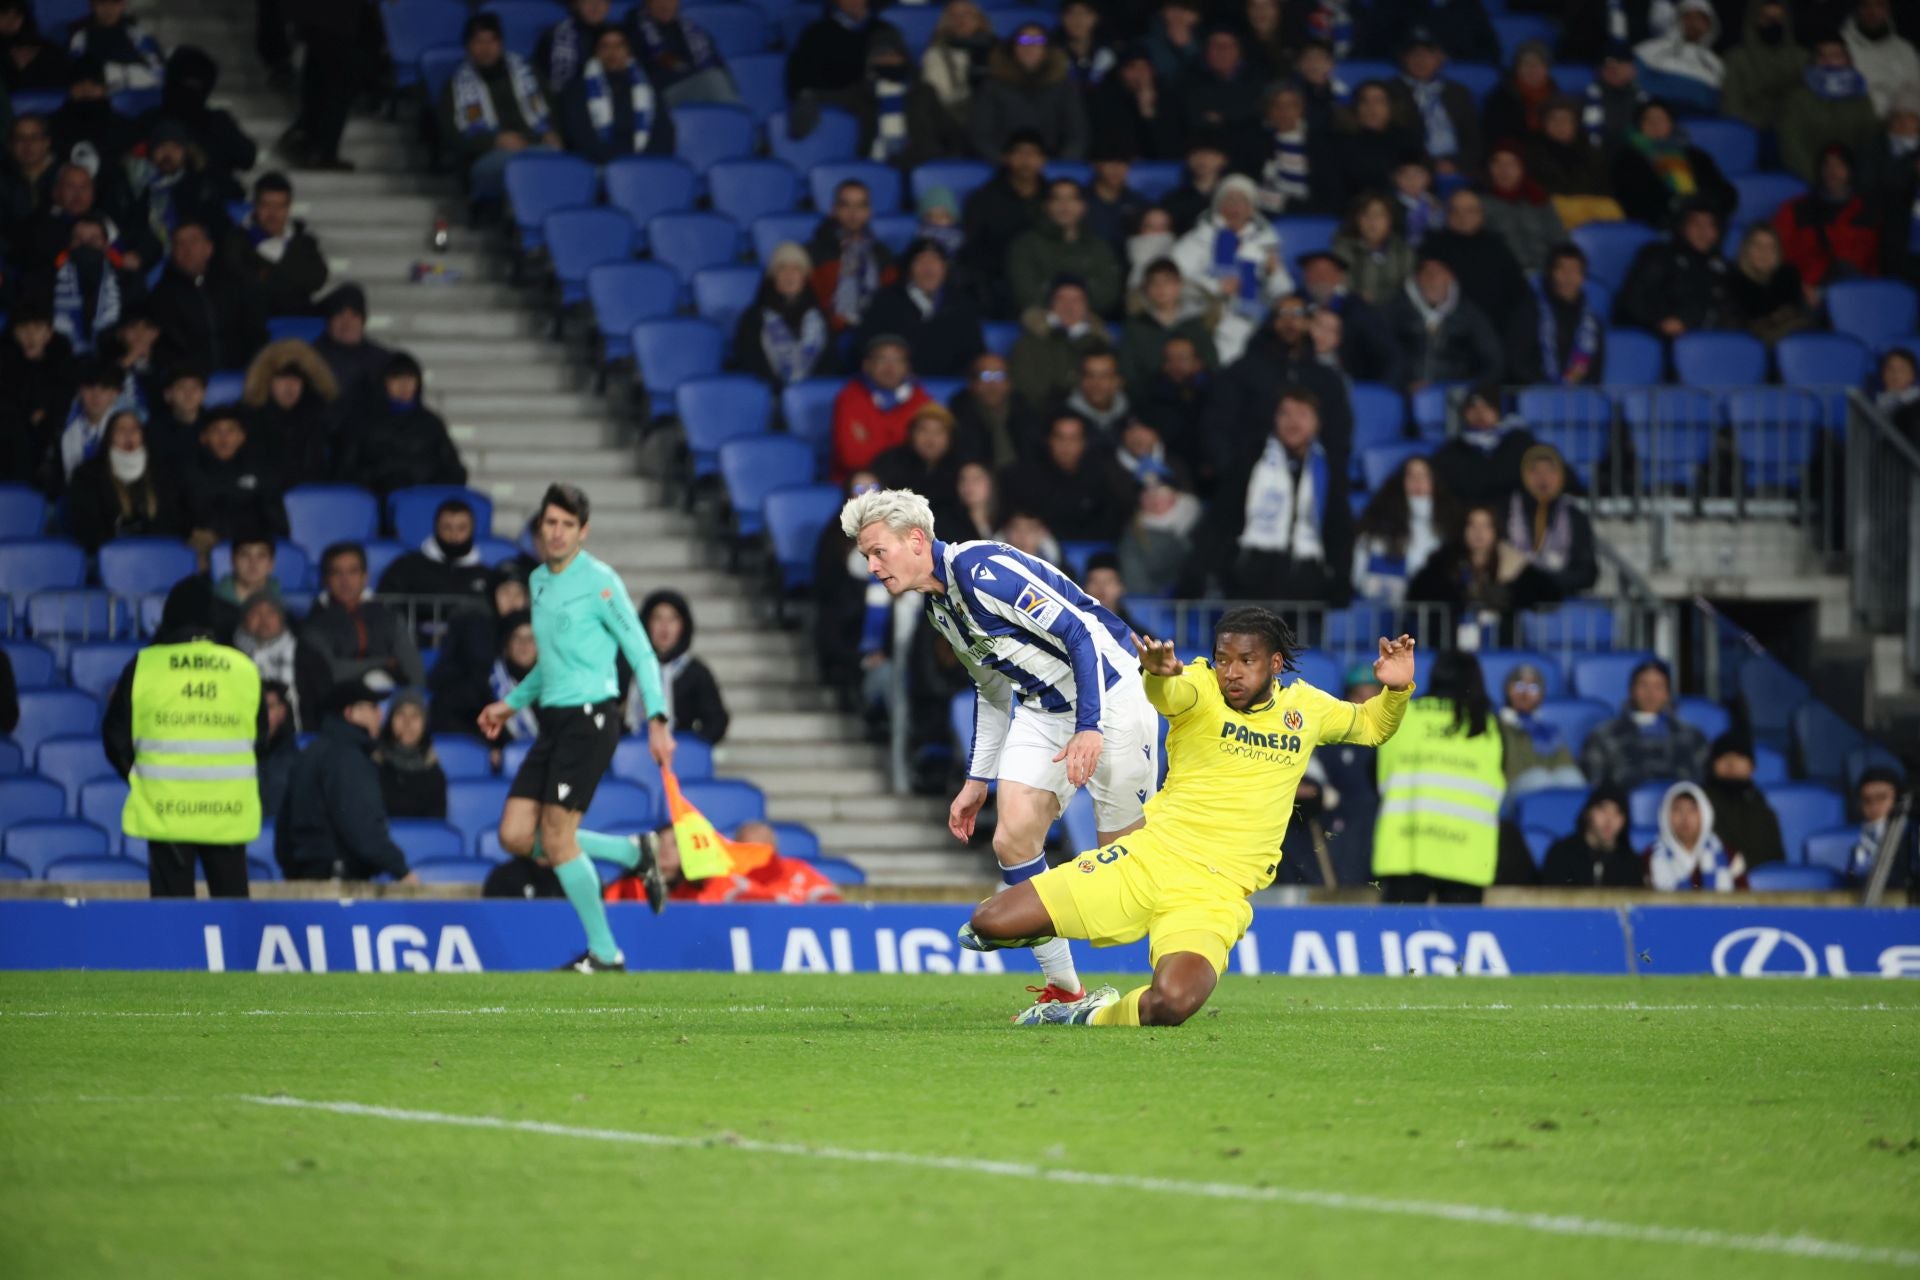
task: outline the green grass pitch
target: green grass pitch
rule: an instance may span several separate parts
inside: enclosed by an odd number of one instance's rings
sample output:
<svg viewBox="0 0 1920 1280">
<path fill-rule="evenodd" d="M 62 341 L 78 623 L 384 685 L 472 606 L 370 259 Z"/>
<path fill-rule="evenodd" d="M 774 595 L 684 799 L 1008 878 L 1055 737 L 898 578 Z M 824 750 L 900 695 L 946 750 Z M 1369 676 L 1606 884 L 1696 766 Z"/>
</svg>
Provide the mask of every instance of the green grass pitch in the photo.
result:
<svg viewBox="0 0 1920 1280">
<path fill-rule="evenodd" d="M 1661 979 L 1227 979 L 1210 1009 L 1181 1030 L 1009 1029 L 1018 982 L 987 977 L 702 975 L 268 976 L 14 973 L 0 981 L 0 1277 L 356 1277 L 925 1276 L 1010 1277 L 1778 1277 L 1920 1275 L 1920 984 Z"/>
</svg>

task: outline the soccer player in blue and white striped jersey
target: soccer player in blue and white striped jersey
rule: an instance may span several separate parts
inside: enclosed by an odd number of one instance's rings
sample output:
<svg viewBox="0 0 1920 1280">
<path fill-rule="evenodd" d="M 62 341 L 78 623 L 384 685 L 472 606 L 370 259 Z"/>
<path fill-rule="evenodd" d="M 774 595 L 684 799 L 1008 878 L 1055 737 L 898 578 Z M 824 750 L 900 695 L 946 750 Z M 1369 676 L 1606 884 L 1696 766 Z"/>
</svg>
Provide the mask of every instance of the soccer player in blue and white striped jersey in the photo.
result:
<svg viewBox="0 0 1920 1280">
<path fill-rule="evenodd" d="M 990 780 L 998 782 L 995 850 L 1006 886 L 1022 883 L 1045 871 L 1044 837 L 1076 790 L 1085 784 L 1091 793 L 1102 845 L 1143 825 L 1145 803 L 1157 788 L 1158 719 L 1146 698 L 1126 625 L 1051 565 L 1000 542 L 939 542 L 929 502 L 912 490 L 879 490 L 852 496 L 841 512 L 841 530 L 855 540 L 873 575 L 894 597 L 910 591 L 926 595 L 929 619 L 973 677 L 977 690 L 974 738 L 966 783 L 950 808 L 949 829 L 962 842 L 971 838 Z M 1033 948 L 1046 979 L 1037 1002 L 1079 1000 L 1082 990 L 1067 941 L 1050 938 Z"/>
</svg>

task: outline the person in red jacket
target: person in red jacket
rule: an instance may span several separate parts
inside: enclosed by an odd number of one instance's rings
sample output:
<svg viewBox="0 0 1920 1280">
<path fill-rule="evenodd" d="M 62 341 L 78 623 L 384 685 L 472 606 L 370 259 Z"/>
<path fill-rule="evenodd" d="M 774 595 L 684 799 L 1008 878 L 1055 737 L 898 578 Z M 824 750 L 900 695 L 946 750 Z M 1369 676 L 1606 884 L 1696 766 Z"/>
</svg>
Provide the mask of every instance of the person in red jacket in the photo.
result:
<svg viewBox="0 0 1920 1280">
<path fill-rule="evenodd" d="M 1832 143 L 1821 152 L 1816 189 L 1783 204 L 1772 219 L 1787 261 L 1799 271 L 1810 303 L 1817 303 L 1818 288 L 1831 279 L 1879 275 L 1881 227 L 1877 208 L 1855 191 L 1853 155 L 1845 146 Z"/>
<path fill-rule="evenodd" d="M 912 376 L 907 342 L 899 336 L 883 334 L 868 341 L 861 371 L 840 390 L 834 402 L 832 476 L 837 484 L 856 471 L 870 468 L 877 456 L 907 441 L 911 422 L 921 406 L 930 402 L 930 397 Z"/>
</svg>

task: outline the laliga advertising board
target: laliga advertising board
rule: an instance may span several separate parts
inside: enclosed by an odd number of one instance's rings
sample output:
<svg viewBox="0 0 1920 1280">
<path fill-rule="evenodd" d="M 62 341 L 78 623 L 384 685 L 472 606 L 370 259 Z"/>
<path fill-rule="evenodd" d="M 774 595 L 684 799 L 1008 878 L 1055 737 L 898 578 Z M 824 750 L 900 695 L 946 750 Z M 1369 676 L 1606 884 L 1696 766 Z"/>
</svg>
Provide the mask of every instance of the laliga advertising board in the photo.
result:
<svg viewBox="0 0 1920 1280">
<path fill-rule="evenodd" d="M 1590 909 L 1343 907 L 1258 908 L 1232 966 L 1242 974 L 1461 976 L 1565 974 L 1714 974 L 1745 977 L 1920 977 L 1920 910 L 1662 906 Z M 577 920 L 564 902 L 40 901 L 0 902 L 0 969 L 89 969 L 299 972 L 456 972 L 544 970 L 577 945 Z M 970 908 L 916 903 L 835 906 L 690 906 L 654 918 L 639 905 L 610 907 L 610 922 L 631 969 L 811 973 L 994 973 L 1032 969 L 1030 952 L 975 953 L 959 950 L 953 935 Z M 1079 948 L 1087 970 L 1147 971 L 1145 942 L 1113 949 Z"/>
</svg>

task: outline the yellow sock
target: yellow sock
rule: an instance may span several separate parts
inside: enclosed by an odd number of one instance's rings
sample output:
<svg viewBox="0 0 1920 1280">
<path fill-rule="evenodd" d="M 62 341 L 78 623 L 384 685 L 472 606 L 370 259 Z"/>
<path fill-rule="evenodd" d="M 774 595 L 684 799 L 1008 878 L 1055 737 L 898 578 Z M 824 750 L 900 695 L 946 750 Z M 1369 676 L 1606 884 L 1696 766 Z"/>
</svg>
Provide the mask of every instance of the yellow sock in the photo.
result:
<svg viewBox="0 0 1920 1280">
<path fill-rule="evenodd" d="M 1149 990 L 1149 986 L 1142 986 L 1129 992 L 1116 1002 L 1096 1011 L 1089 1020 L 1089 1025 L 1106 1026 L 1126 1026 L 1137 1027 L 1141 1025 L 1139 1009 L 1141 998 Z"/>
</svg>

